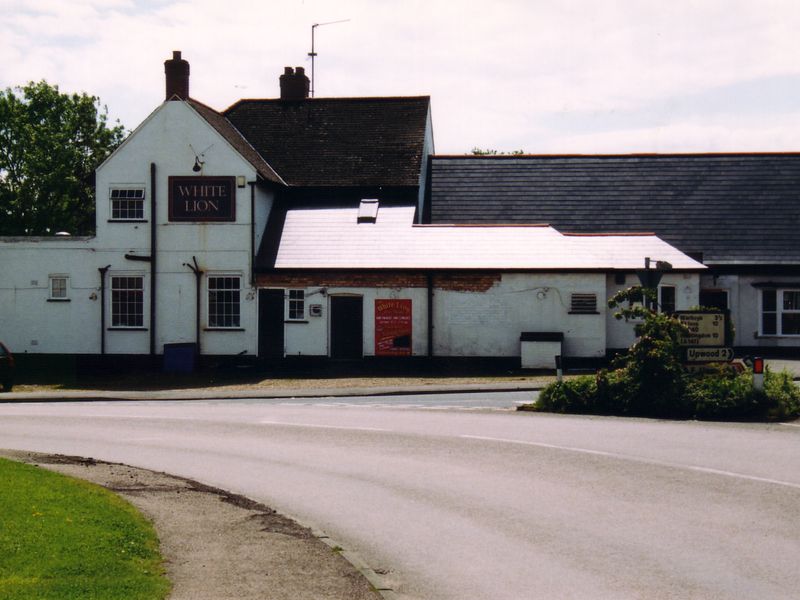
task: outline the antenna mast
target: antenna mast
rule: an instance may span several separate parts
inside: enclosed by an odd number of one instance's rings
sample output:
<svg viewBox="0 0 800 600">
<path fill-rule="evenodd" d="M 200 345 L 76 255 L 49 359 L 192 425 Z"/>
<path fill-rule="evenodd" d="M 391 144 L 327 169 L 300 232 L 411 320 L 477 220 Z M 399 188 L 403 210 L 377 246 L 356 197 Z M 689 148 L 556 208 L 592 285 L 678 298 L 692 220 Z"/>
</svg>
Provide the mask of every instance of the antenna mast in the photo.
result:
<svg viewBox="0 0 800 600">
<path fill-rule="evenodd" d="M 315 29 L 320 26 L 336 24 L 342 23 L 350 21 L 350 19 L 343 19 L 345 20 L 332 21 L 334 22 L 316 23 L 312 24 L 311 29 L 311 52 L 307 54 L 311 59 L 311 82 L 310 97 L 313 98 L 315 89 L 314 82 L 314 72 L 315 58 L 318 54 L 315 51 Z"/>
</svg>

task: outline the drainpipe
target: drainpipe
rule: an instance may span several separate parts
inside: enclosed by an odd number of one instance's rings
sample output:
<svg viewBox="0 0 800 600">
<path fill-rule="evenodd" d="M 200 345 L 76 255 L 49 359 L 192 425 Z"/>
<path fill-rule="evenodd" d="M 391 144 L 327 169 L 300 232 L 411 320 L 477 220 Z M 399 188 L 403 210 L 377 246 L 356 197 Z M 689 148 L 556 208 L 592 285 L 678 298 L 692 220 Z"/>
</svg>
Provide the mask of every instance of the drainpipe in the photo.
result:
<svg viewBox="0 0 800 600">
<path fill-rule="evenodd" d="M 427 312 L 428 316 L 427 331 L 428 340 L 427 341 L 427 352 L 428 358 L 432 358 L 434 355 L 433 339 L 434 335 L 434 319 L 433 302 L 434 290 L 433 288 L 434 282 L 432 273 L 427 273 L 426 277 L 427 281 Z"/>
<path fill-rule="evenodd" d="M 150 356 L 154 357 L 156 353 L 156 273 L 157 260 L 156 229 L 156 167 L 155 163 L 151 163 L 150 168 L 150 187 L 151 191 L 150 214 L 151 225 L 150 238 L 151 257 L 150 286 Z"/>
<path fill-rule="evenodd" d="M 249 259 L 250 265 L 250 287 L 254 287 L 255 277 L 254 269 L 255 255 L 255 182 L 249 182 L 251 194 L 250 201 L 251 214 L 250 231 L 250 246 L 251 246 Z"/>
<path fill-rule="evenodd" d="M 201 280 L 203 273 L 199 267 L 195 256 L 193 256 L 192 260 L 194 264 L 184 263 L 184 266 L 188 267 L 194 272 L 196 280 L 196 353 L 199 357 L 201 353 L 200 337 L 201 299 Z"/>
<path fill-rule="evenodd" d="M 105 355 L 105 328 L 106 330 L 105 321 L 106 321 L 105 316 L 106 305 L 105 300 L 105 284 L 106 274 L 111 265 L 108 265 L 104 267 L 98 268 L 100 275 L 101 322 L 101 355 Z"/>
</svg>

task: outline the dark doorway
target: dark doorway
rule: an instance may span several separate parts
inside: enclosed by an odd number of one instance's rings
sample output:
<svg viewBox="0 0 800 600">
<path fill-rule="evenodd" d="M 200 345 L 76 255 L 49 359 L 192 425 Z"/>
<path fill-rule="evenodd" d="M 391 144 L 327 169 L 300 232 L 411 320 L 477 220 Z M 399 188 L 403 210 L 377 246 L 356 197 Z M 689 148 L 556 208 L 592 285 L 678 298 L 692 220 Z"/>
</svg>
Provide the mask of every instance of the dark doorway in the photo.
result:
<svg viewBox="0 0 800 600">
<path fill-rule="evenodd" d="M 331 357 L 341 359 L 360 359 L 363 355 L 363 297 L 343 296 L 330 296 L 331 306 Z"/>
<path fill-rule="evenodd" d="M 728 310 L 728 291 L 726 290 L 701 289 L 699 298 L 701 307 L 708 308 L 717 308 L 723 310 Z"/>
<path fill-rule="evenodd" d="M 259 319 L 258 332 L 258 357 L 266 359 L 272 359 L 283 358 L 284 354 L 284 289 L 260 289 L 258 293 L 258 315 Z"/>
</svg>

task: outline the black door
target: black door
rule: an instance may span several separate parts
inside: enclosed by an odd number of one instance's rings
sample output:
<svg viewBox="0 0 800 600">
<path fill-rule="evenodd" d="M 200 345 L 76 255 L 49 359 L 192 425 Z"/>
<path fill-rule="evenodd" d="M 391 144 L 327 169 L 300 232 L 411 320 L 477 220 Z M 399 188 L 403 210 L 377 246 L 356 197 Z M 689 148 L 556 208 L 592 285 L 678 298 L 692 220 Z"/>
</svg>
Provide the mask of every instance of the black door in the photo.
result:
<svg viewBox="0 0 800 600">
<path fill-rule="evenodd" d="M 259 304 L 258 309 L 259 321 L 258 336 L 258 357 L 268 359 L 283 358 L 284 348 L 284 291 L 280 289 L 260 289 L 258 293 Z"/>
<path fill-rule="evenodd" d="M 362 359 L 363 345 L 363 297 L 339 296 L 331 296 L 331 357 L 342 359 Z"/>
</svg>

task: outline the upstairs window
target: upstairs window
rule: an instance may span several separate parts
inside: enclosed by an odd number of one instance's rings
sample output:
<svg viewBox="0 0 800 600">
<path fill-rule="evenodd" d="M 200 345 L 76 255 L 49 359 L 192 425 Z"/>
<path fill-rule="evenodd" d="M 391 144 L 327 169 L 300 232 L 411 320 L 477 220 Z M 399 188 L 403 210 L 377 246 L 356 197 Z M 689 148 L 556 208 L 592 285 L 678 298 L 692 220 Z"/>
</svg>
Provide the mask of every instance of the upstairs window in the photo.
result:
<svg viewBox="0 0 800 600">
<path fill-rule="evenodd" d="M 145 191 L 143 187 L 132 187 L 130 188 L 112 188 L 110 191 L 111 213 L 111 220 L 144 220 L 144 205 Z"/>
<path fill-rule="evenodd" d="M 288 301 L 288 320 L 303 320 L 305 317 L 305 305 L 304 290 L 298 290 L 289 290 Z"/>
<path fill-rule="evenodd" d="M 598 314 L 597 307 L 597 296 L 593 293 L 573 293 L 571 296 L 570 314 Z"/>
<path fill-rule="evenodd" d="M 240 298 L 241 278 L 237 276 L 209 276 L 208 281 L 208 327 L 213 328 L 240 328 Z"/>
</svg>

